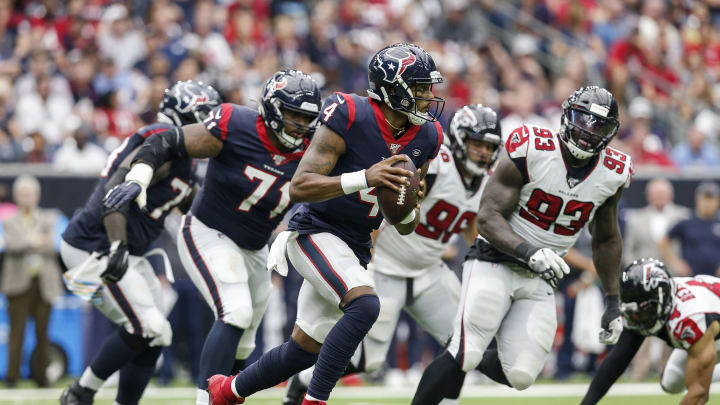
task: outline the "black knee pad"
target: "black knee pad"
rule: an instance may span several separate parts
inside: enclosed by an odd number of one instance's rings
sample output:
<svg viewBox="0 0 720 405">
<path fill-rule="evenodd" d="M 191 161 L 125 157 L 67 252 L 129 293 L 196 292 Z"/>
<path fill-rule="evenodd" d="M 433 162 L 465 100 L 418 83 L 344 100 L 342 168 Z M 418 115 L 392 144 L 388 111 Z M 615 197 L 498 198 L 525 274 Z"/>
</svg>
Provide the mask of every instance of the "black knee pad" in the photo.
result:
<svg viewBox="0 0 720 405">
<path fill-rule="evenodd" d="M 139 352 L 149 348 L 150 339 L 145 338 L 140 335 L 131 334 L 123 328 L 119 328 L 119 335 L 123 342 L 127 345 L 134 350 Z"/>
</svg>

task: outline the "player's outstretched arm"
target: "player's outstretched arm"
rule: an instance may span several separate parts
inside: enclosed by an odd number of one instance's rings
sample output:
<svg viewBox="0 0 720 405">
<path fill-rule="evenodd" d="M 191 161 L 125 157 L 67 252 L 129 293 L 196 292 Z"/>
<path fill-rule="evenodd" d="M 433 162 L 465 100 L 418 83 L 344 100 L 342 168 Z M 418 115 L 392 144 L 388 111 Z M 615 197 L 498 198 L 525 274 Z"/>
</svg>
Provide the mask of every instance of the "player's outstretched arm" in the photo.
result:
<svg viewBox="0 0 720 405">
<path fill-rule="evenodd" d="M 503 151 L 496 170 L 489 179 L 480 204 L 477 225 L 479 234 L 499 250 L 511 256 L 520 257 L 517 251 L 518 247 L 525 242 L 520 236 L 511 229 L 508 219 L 518 204 L 521 189 L 523 185 L 523 178 L 518 168 L 514 165 L 505 151 Z"/>
<path fill-rule="evenodd" d="M 410 159 L 404 155 L 396 155 L 377 163 L 366 170 L 342 174 L 338 176 L 328 176 L 335 167 L 339 156 L 344 154 L 346 146 L 344 139 L 327 126 L 319 126 L 292 179 L 290 189 L 290 197 L 292 202 L 318 202 L 356 192 L 371 187 L 385 186 L 399 192 L 398 184 L 409 184 L 408 180 L 402 176 L 411 177 L 413 173 L 404 169 L 390 167 L 395 161 Z"/>
<path fill-rule="evenodd" d="M 618 203 L 623 191 L 621 186 L 614 196 L 610 197 L 603 205 L 599 207 L 590 226 L 592 237 L 592 251 L 593 261 L 606 296 L 606 308 L 601 323 L 600 342 L 606 344 L 616 344 L 622 330 L 622 320 L 619 308 L 619 288 L 622 251 L 622 239 L 618 222 Z"/>
<path fill-rule="evenodd" d="M 156 171 L 169 161 L 190 157 L 201 158 L 209 158 L 216 157 L 222 150 L 223 142 L 215 137 L 203 124 L 190 124 L 180 128 L 173 127 L 150 136 L 141 145 L 132 161 L 132 167 L 125 177 L 125 183 L 121 189 L 114 190 L 107 194 L 105 200 L 106 206 L 118 206 L 135 199 L 140 207 L 144 208 L 146 204 L 146 190 L 150 185 Z"/>
<path fill-rule="evenodd" d="M 686 364 L 685 381 L 688 391 L 681 401 L 680 405 L 701 405 L 706 403 L 709 398 L 709 390 L 712 378 L 713 371 L 717 361 L 717 353 L 715 345 L 715 337 L 720 331 L 720 324 L 715 320 L 707 329 L 704 335 L 694 344 L 690 348 L 688 352 L 688 359 Z"/>
<path fill-rule="evenodd" d="M 624 330 L 617 343 L 602 362 L 593 378 L 586 394 L 580 405 L 594 405 L 599 402 L 611 387 L 623 373 L 639 349 L 645 338 L 642 336 L 630 330 Z"/>
</svg>

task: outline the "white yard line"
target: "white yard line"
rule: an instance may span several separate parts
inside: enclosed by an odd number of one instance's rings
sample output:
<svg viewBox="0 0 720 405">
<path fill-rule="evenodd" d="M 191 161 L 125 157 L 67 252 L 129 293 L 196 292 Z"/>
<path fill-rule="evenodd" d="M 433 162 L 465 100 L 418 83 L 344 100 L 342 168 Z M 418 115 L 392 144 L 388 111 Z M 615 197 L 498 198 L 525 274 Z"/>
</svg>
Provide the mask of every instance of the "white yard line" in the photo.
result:
<svg viewBox="0 0 720 405">
<path fill-rule="evenodd" d="M 462 394 L 463 398 L 546 397 L 582 397 L 585 393 L 589 384 L 582 383 L 578 384 L 538 384 L 523 391 L 516 391 L 507 387 L 496 385 L 481 385 L 464 387 Z M 376 386 L 369 387 L 339 387 L 333 390 L 332 398 L 355 399 L 411 398 L 416 389 Z M 62 389 L 0 389 L 0 402 L 24 400 L 54 400 L 60 397 Z M 658 383 L 624 383 L 615 385 L 609 392 L 608 396 L 627 396 L 664 395 Z M 149 399 L 194 399 L 196 390 L 193 388 L 175 388 L 149 387 L 145 392 L 143 397 Z M 281 399 L 285 389 L 273 388 L 255 394 L 251 398 L 272 399 Z M 114 399 L 116 389 L 101 389 L 95 399 Z M 711 385 L 711 393 L 716 394 L 720 393 L 720 383 Z"/>
</svg>

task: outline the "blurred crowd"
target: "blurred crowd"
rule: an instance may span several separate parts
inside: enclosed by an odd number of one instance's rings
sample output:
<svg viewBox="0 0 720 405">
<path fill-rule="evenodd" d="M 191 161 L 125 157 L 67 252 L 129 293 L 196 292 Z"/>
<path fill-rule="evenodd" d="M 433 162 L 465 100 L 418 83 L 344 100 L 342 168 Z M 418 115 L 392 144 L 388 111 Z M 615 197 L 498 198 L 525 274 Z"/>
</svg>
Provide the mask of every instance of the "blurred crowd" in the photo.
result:
<svg viewBox="0 0 720 405">
<path fill-rule="evenodd" d="M 138 127 L 153 122 L 163 90 L 175 80 L 200 79 L 217 87 L 227 102 L 252 104 L 264 79 L 278 69 L 292 67 L 311 72 L 326 93 L 337 90 L 366 94 L 368 57 L 386 44 L 402 41 L 417 42 L 432 53 L 447 81 L 435 90 L 448 100 L 444 121 L 463 103 L 481 103 L 500 110 L 506 133 L 522 121 L 557 128 L 560 124 L 560 102 L 582 84 L 606 85 L 620 101 L 622 130 L 615 143 L 633 156 L 636 166 L 659 166 L 675 172 L 689 166 L 720 166 L 717 115 L 720 111 L 720 0 L 520 0 L 499 2 L 490 0 L 333 0 L 296 1 L 270 0 L 118 0 L 0 0 L 0 162 L 49 162 L 59 170 L 81 173 L 96 173 L 103 167 L 105 156 Z"/>
</svg>

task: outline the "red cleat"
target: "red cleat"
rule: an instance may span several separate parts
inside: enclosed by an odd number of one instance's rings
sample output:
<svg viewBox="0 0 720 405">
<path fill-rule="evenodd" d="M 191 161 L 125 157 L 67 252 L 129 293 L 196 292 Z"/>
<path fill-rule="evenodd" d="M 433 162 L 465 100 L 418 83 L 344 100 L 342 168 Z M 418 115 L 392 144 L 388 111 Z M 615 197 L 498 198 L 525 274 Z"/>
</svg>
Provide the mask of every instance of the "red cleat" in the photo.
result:
<svg viewBox="0 0 720 405">
<path fill-rule="evenodd" d="M 218 374 L 212 376 L 208 381 L 209 405 L 231 405 L 244 403 L 244 397 L 237 397 L 233 392 L 231 387 L 234 376 L 225 376 Z"/>
<path fill-rule="evenodd" d="M 306 396 L 303 400 L 302 405 L 326 405 L 328 404 L 324 401 L 316 400 L 309 400 Z"/>
</svg>

